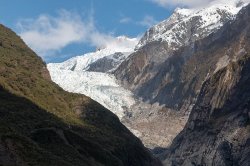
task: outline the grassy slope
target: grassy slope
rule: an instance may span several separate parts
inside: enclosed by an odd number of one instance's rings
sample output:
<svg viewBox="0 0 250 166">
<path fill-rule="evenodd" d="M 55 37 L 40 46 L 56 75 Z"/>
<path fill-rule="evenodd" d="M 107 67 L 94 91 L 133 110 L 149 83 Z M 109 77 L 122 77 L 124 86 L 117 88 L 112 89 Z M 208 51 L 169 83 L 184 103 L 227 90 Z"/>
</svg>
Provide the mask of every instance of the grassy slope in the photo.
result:
<svg viewBox="0 0 250 166">
<path fill-rule="evenodd" d="M 0 151 L 3 157 L 0 156 L 0 165 L 101 165 L 157 165 L 149 153 L 145 150 L 140 141 L 136 138 L 121 124 L 116 116 L 97 103 L 85 96 L 65 92 L 55 84 L 50 81 L 48 72 L 44 63 L 32 50 L 28 48 L 25 44 L 15 33 L 1 25 L 0 26 L 0 126 Z"/>
</svg>

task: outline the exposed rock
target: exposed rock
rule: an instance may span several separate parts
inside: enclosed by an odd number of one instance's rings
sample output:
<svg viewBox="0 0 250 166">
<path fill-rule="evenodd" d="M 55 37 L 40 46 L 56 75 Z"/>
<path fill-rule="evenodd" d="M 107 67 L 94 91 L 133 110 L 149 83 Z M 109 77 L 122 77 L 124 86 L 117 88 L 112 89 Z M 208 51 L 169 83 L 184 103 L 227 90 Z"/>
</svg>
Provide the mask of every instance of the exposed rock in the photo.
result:
<svg viewBox="0 0 250 166">
<path fill-rule="evenodd" d="M 157 103 L 167 110 L 178 111 L 180 116 L 180 124 L 185 124 L 187 117 L 196 101 L 203 83 L 208 78 L 215 72 L 226 66 L 232 61 L 237 61 L 237 58 L 246 55 L 246 45 L 244 38 L 248 36 L 246 26 L 247 19 L 231 26 L 230 18 L 232 19 L 235 17 L 229 17 L 228 13 L 217 9 L 215 13 L 219 14 L 221 21 L 224 25 L 221 29 L 213 28 L 206 31 L 204 28 L 204 33 L 200 32 L 201 28 L 199 22 L 202 19 L 197 16 L 187 20 L 182 18 L 190 18 L 185 16 L 181 17 L 182 13 L 174 16 L 167 21 L 161 23 L 147 32 L 142 40 L 144 44 L 126 60 L 122 63 L 114 73 L 116 77 L 120 81 L 122 85 L 131 90 L 140 98 L 145 102 L 151 104 Z M 164 28 L 168 30 L 174 27 L 178 23 L 188 24 L 185 39 L 178 38 L 178 43 L 182 43 L 177 46 L 170 46 L 169 40 L 156 40 L 152 37 L 158 33 L 162 32 L 164 37 Z M 148 124 L 144 123 L 144 128 L 150 128 L 154 123 L 158 125 L 156 117 L 154 122 L 149 120 Z M 219 107 L 224 104 L 221 100 L 214 103 L 213 107 Z M 171 117 L 166 117 L 166 121 L 172 122 Z M 155 130 L 151 129 L 152 137 L 154 136 Z M 172 35 L 178 35 L 178 30 L 176 30 Z M 192 35 L 197 34 L 205 34 L 198 37 Z M 227 46 L 230 43 L 234 43 L 231 48 Z M 167 124 L 159 126 L 160 130 Z M 169 137 L 166 129 L 165 137 Z M 229 72 L 228 77 L 233 77 Z M 187 32 L 194 30 L 191 34 Z M 137 123 L 134 119 L 132 123 Z M 174 127 L 169 130 L 175 130 Z M 241 36 L 237 36 L 240 32 Z M 221 95 L 219 91 L 217 95 Z M 158 28 L 162 26 L 162 29 Z M 148 113 L 151 111 L 145 111 Z"/>
<path fill-rule="evenodd" d="M 250 96 L 250 92 L 248 86 L 250 82 L 250 59 L 249 59 L 233 64 L 235 71 L 235 77 L 240 78 L 236 83 L 233 79 L 233 77 L 226 83 L 230 85 L 233 81 L 233 86 L 228 86 L 230 89 L 224 89 L 220 83 L 224 81 L 227 76 L 226 74 L 230 67 L 227 67 L 219 71 L 206 82 L 204 84 L 199 97 L 197 103 L 191 113 L 190 118 L 185 128 L 177 137 L 171 146 L 166 158 L 165 164 L 178 165 L 188 165 L 192 164 L 197 165 L 246 165 L 250 162 L 242 160 L 242 155 L 249 154 L 250 148 L 245 145 L 250 136 L 250 125 L 249 120 L 244 112 L 245 108 L 249 113 L 250 109 L 246 104 L 249 102 Z M 222 102 L 225 103 L 218 108 L 213 108 L 213 104 L 218 101 Z M 216 91 L 220 91 L 221 96 L 216 96 Z M 193 116 L 198 113 L 198 116 Z M 210 99 L 214 98 L 214 100 Z"/>
<path fill-rule="evenodd" d="M 250 121 L 248 115 L 250 111 L 249 103 L 250 99 L 250 48 L 249 50 L 250 40 L 249 36 L 250 28 L 250 23 L 245 21 L 250 19 L 250 4 L 240 12 L 235 21 L 225 26 L 218 32 L 223 35 L 215 37 L 218 39 L 213 43 L 210 43 L 210 48 L 217 48 L 210 54 L 213 56 L 219 52 L 224 55 L 230 50 L 230 56 L 234 57 L 227 66 L 210 75 L 203 84 L 196 103 L 192 111 L 188 121 L 183 131 L 174 139 L 173 143 L 165 153 L 165 159 L 164 164 L 169 166 L 170 165 L 222 165 L 226 166 L 249 165 L 250 160 L 245 157 L 250 153 L 249 141 L 250 137 Z M 240 56 L 238 53 L 243 47 L 240 43 L 244 43 L 245 54 Z M 216 36 L 217 34 L 212 35 Z"/>
<path fill-rule="evenodd" d="M 88 69 L 87 71 L 100 72 L 107 73 L 105 72 L 110 72 L 110 70 L 113 70 L 117 68 L 121 63 L 123 61 L 127 58 L 126 57 L 123 53 L 116 52 L 118 53 L 112 54 L 114 55 L 104 57 L 90 64 Z"/>
</svg>

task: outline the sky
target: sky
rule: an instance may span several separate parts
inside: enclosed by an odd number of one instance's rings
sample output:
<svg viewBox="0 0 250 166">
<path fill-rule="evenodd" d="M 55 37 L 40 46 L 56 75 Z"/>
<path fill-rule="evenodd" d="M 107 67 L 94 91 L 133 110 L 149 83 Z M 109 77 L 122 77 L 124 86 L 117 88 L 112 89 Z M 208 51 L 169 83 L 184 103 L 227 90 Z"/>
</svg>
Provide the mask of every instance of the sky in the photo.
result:
<svg viewBox="0 0 250 166">
<path fill-rule="evenodd" d="M 0 23 L 10 28 L 14 31 L 40 56 L 48 63 L 51 62 L 61 62 L 74 56 L 81 55 L 88 52 L 94 51 L 100 47 L 104 47 L 111 42 L 116 42 L 117 37 L 125 35 L 131 38 L 140 38 L 148 28 L 169 17 L 173 11 L 177 6 L 193 7 L 197 5 L 204 5 L 214 0 L 129 0 L 123 1 L 125 0 L 0 0 Z"/>
</svg>

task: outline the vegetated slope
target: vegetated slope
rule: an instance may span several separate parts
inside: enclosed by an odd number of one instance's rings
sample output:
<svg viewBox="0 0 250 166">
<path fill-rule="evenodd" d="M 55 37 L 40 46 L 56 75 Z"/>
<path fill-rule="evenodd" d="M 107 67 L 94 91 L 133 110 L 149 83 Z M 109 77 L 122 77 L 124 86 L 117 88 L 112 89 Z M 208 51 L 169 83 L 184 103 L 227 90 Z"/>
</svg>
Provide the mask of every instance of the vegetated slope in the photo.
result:
<svg viewBox="0 0 250 166">
<path fill-rule="evenodd" d="M 86 96 L 69 93 L 64 91 L 50 80 L 50 75 L 41 59 L 30 49 L 24 43 L 15 33 L 0 24 L 0 155 L 0 165 L 76 165 L 130 165 L 161 165 L 149 153 L 143 146 L 141 142 L 134 136 L 120 123 L 118 118 L 112 113 L 96 102 Z"/>
<path fill-rule="evenodd" d="M 227 60 L 223 60 L 215 71 L 209 75 L 207 79 L 203 84 L 196 103 L 192 111 L 187 124 L 182 132 L 176 137 L 165 156 L 165 165 L 201 165 L 240 166 L 246 166 L 250 164 L 249 156 L 250 152 L 250 79 L 250 26 L 249 22 L 250 18 L 250 4 L 240 12 L 235 21 L 223 27 L 217 36 L 217 40 L 208 44 L 213 50 L 210 51 L 210 56 L 215 56 L 218 54 L 228 55 Z M 202 53 L 196 56 L 203 56 Z"/>
</svg>

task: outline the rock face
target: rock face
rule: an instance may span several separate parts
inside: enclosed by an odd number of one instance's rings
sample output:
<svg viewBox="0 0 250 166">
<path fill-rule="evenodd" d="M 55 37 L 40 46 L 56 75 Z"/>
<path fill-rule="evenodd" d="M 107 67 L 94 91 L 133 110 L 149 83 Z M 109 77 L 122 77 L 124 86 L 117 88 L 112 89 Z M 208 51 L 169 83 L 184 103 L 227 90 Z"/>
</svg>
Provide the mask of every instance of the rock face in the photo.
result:
<svg viewBox="0 0 250 166">
<path fill-rule="evenodd" d="M 199 64 L 190 64 L 195 62 L 190 62 L 193 54 L 198 51 L 200 51 L 199 44 L 194 42 L 206 37 L 219 29 L 227 22 L 235 17 L 235 14 L 242 8 L 236 6 L 236 2 L 232 0 L 227 5 L 221 4 L 212 4 L 209 7 L 201 9 L 176 9 L 173 15 L 168 19 L 153 27 L 145 33 L 138 45 L 138 50 L 129 57 L 126 61 L 122 63 L 114 73 L 118 80 L 120 80 L 122 84 L 132 90 L 145 101 L 149 101 L 151 103 L 158 103 L 161 105 L 165 105 L 167 108 L 178 109 L 186 107 L 187 103 L 193 103 L 193 100 L 198 93 L 197 92 L 200 88 L 201 84 L 208 72 L 201 73 L 200 76 L 194 71 L 198 68 L 190 68 L 193 66 L 199 66 Z M 209 63 L 207 69 L 214 65 Z M 192 73 L 187 75 L 186 73 Z"/>
<path fill-rule="evenodd" d="M 250 6 L 246 6 L 238 15 L 235 21 L 226 25 L 218 32 L 210 37 L 217 39 L 213 42 L 207 43 L 210 49 L 213 48 L 210 53 L 211 58 L 220 54 L 224 55 L 220 59 L 215 69 L 208 77 L 203 84 L 196 103 L 191 113 L 188 121 L 184 129 L 175 139 L 163 158 L 165 158 L 164 165 L 219 165 L 223 166 L 238 165 L 249 165 L 250 143 L 249 145 L 250 135 L 250 118 L 249 116 L 250 108 L 249 104 L 250 100 L 250 40 L 250 25 L 248 20 L 250 20 Z M 196 54 L 199 58 L 204 53 L 200 52 Z"/>
<path fill-rule="evenodd" d="M 155 105 L 156 104 L 162 106 L 163 109 L 144 110 L 143 116 L 135 111 L 133 120 L 131 120 L 129 125 L 134 127 L 133 129 L 145 132 L 144 136 L 141 136 L 142 140 L 149 136 L 161 138 L 164 135 L 167 139 L 160 139 L 158 145 L 164 147 L 168 146 L 174 136 L 182 130 L 188 118 L 190 111 L 195 103 L 203 83 L 212 73 L 224 66 L 233 58 L 233 51 L 229 49 L 226 52 L 221 50 L 214 53 L 219 47 L 223 47 L 222 42 L 229 39 L 229 35 L 220 30 L 221 26 L 234 19 L 235 15 L 242 6 L 237 6 L 235 1 L 231 0 L 227 5 L 213 4 L 207 8 L 203 9 L 195 9 L 191 10 L 181 9 L 177 9 L 173 15 L 167 20 L 159 24 L 152 28 L 147 32 L 139 43 L 137 51 L 130 55 L 114 72 L 116 77 L 124 87 L 128 88 L 132 91 L 145 102 Z M 160 125 L 158 122 L 161 117 L 170 123 L 174 122 L 174 125 L 166 124 Z M 151 128 L 152 125 L 161 128 L 158 131 L 155 127 Z M 242 49 L 240 52 L 244 54 L 244 49 Z M 154 110 L 154 116 L 150 116 Z M 159 143 L 163 140 L 166 143 Z M 217 45 L 212 44 L 217 41 Z M 164 125 L 169 127 L 164 129 Z M 213 52 L 214 56 L 210 56 Z"/>
<path fill-rule="evenodd" d="M 0 24 L 0 125 L 0 165 L 26 166 L 31 165 L 42 166 L 46 165 L 61 166 L 85 166 L 114 165 L 129 166 L 146 165 L 150 166 L 161 165 L 148 151 L 136 137 L 125 127 L 120 122 L 116 115 L 115 115 L 96 102 L 86 96 L 65 92 L 57 85 L 51 81 L 45 63 L 30 49 L 25 44 L 15 33 Z"/>
<path fill-rule="evenodd" d="M 105 73 L 110 72 L 116 69 L 121 63 L 122 62 L 127 58 L 126 55 L 123 54 L 125 53 L 117 52 L 112 55 L 107 56 L 97 60 L 97 61 L 94 62 L 90 64 L 88 70 L 86 71 L 99 72 Z"/>
</svg>

